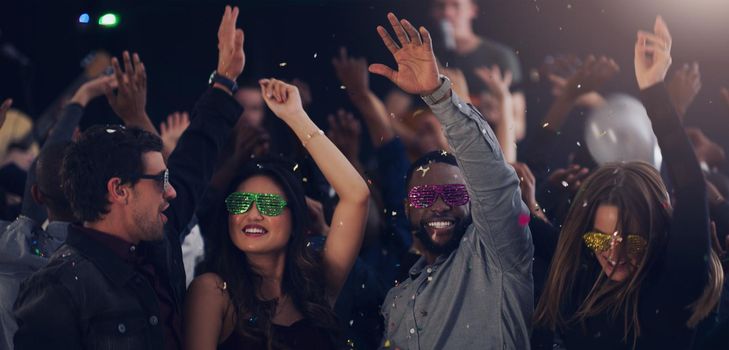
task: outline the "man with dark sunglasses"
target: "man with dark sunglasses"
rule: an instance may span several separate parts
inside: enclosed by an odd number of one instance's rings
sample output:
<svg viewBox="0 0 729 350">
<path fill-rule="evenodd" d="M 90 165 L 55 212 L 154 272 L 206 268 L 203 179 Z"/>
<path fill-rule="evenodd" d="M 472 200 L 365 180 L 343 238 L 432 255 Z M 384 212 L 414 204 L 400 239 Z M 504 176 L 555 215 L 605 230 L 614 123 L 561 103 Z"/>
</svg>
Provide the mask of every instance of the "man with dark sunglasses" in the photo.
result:
<svg viewBox="0 0 729 350">
<path fill-rule="evenodd" d="M 182 349 L 182 306 L 185 290 L 185 279 L 180 242 L 212 173 L 217 156 L 242 110 L 232 95 L 236 88 L 235 81 L 244 68 L 243 32 L 235 27 L 239 9 L 227 7 L 218 32 L 219 63 L 210 79 L 211 87 L 202 96 L 194 108 L 192 121 L 165 165 L 162 153 L 162 142 L 158 136 L 140 129 L 114 126 L 95 126 L 84 132 L 80 139 L 66 151 L 61 176 L 64 191 L 80 224 L 70 226 L 65 244 L 57 250 L 47 265 L 22 284 L 14 309 L 19 328 L 14 338 L 15 350 L 56 348 L 73 349 Z M 121 77 L 118 63 L 113 61 L 120 85 L 116 96 L 120 97 L 138 88 L 132 79 Z M 134 65 L 125 53 L 126 72 L 143 73 L 144 69 L 135 55 Z"/>
<path fill-rule="evenodd" d="M 381 64 L 370 65 L 370 72 L 385 76 L 406 92 L 421 95 L 443 126 L 453 153 L 439 152 L 427 154 L 412 165 L 406 179 L 408 192 L 405 211 L 423 255 L 409 271 L 409 277 L 391 290 L 382 306 L 382 313 L 385 319 L 385 332 L 382 348 L 397 349 L 529 349 L 529 326 L 533 309 L 533 284 L 531 270 L 533 247 L 528 226 L 529 212 L 521 199 L 519 181 L 513 168 L 506 163 L 494 133 L 475 108 L 461 100 L 452 90 L 448 78 L 439 75 L 429 32 L 423 27 L 416 29 L 408 20 L 399 20 L 390 12 L 388 19 L 399 40 L 395 42 L 385 28 L 380 26 L 377 30 L 398 65 L 397 71 Z"/>
</svg>

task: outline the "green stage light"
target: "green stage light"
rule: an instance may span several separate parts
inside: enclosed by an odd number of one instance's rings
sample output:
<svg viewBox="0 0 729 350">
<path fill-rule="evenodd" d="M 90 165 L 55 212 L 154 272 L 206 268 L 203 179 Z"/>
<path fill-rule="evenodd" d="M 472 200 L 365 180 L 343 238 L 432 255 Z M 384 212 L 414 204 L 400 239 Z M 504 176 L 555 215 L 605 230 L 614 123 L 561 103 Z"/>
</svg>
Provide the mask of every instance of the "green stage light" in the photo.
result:
<svg viewBox="0 0 729 350">
<path fill-rule="evenodd" d="M 119 23 L 119 18 L 116 14 L 112 13 L 106 13 L 99 18 L 98 23 L 100 25 L 106 27 L 116 27 Z"/>
</svg>

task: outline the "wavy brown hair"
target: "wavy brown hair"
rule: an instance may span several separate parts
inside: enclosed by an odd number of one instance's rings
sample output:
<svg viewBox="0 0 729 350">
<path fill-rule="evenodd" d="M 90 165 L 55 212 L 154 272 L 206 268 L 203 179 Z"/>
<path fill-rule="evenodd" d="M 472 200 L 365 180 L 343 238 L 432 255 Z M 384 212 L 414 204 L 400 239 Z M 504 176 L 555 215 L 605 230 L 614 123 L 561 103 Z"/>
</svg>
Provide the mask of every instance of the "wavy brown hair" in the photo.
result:
<svg viewBox="0 0 729 350">
<path fill-rule="evenodd" d="M 305 230 L 308 225 L 308 217 L 304 191 L 300 180 L 294 175 L 288 162 L 277 158 L 269 158 L 250 162 L 230 184 L 224 195 L 235 191 L 240 184 L 252 176 L 262 175 L 271 179 L 282 188 L 286 198 L 287 206 L 292 214 L 291 234 L 286 249 L 286 258 L 282 286 L 282 292 L 290 296 L 295 305 L 306 319 L 310 320 L 315 327 L 329 334 L 331 343 L 340 343 L 337 319 L 326 297 L 324 269 L 320 255 L 308 246 Z M 261 300 L 259 294 L 262 277 L 252 269 L 244 253 L 235 246 L 230 237 L 228 227 L 228 214 L 221 199 L 215 209 L 216 216 L 212 233 L 216 236 L 209 239 L 211 247 L 206 250 L 206 269 L 219 275 L 226 283 L 226 288 L 232 304 L 235 325 L 234 332 L 254 343 L 265 344 L 267 349 L 279 349 L 284 348 L 274 333 L 272 321 L 277 305 L 276 300 Z"/>
<path fill-rule="evenodd" d="M 553 330 L 562 329 L 569 324 L 578 324 L 584 328 L 587 319 L 607 312 L 613 320 L 622 316 L 624 327 L 624 342 L 632 333 L 634 346 L 641 332 L 638 311 L 638 304 L 642 284 L 665 251 L 672 211 L 667 190 L 658 172 L 650 164 L 642 162 L 606 164 L 594 172 L 580 188 L 565 219 L 543 293 L 535 311 L 535 325 Z M 635 270 L 628 279 L 619 283 L 611 283 L 597 262 L 592 251 L 583 244 L 582 235 L 592 230 L 597 210 L 600 205 L 612 205 L 618 207 L 619 215 L 616 230 L 620 235 L 639 234 L 649 242 Z M 693 314 L 688 326 L 695 326 L 696 319 L 702 319 L 717 304 L 723 276 L 713 263 L 708 265 L 710 277 L 705 292 L 692 306 Z M 566 310 L 564 305 L 570 305 L 571 300 L 579 300 L 576 310 Z M 627 250 L 627 244 L 622 244 L 621 249 Z"/>
</svg>

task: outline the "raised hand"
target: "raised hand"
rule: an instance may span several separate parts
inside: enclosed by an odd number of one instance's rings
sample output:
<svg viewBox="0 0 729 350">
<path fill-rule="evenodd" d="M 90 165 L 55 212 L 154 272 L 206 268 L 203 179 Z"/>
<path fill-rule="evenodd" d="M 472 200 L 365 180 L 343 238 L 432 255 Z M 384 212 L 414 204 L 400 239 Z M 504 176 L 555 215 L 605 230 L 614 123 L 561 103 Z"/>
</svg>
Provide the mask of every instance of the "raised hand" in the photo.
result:
<svg viewBox="0 0 729 350">
<path fill-rule="evenodd" d="M 299 89 L 299 93 L 302 101 L 302 105 L 306 108 L 312 103 L 313 99 L 310 87 L 308 83 L 301 79 L 296 78 L 291 81 L 291 84 L 295 86 Z"/>
<path fill-rule="evenodd" d="M 574 194 L 577 192 L 582 184 L 583 180 L 589 176 L 589 168 L 584 168 L 578 165 L 573 165 L 566 169 L 554 169 L 549 176 L 547 181 L 551 187 L 556 188 L 564 189 Z"/>
<path fill-rule="evenodd" d="M 512 81 L 512 73 L 509 71 L 505 71 L 503 75 L 498 65 L 493 65 L 491 69 L 484 67 L 475 68 L 475 75 L 484 82 L 488 88 L 490 93 L 497 99 L 502 100 L 511 96 L 509 89 Z"/>
<path fill-rule="evenodd" d="M 116 89 L 118 85 L 116 76 L 112 75 L 107 76 L 103 75 L 86 82 L 82 85 L 79 88 L 70 100 L 71 103 L 77 103 L 84 107 L 92 100 L 97 97 L 105 94 L 107 88 Z"/>
<path fill-rule="evenodd" d="M 294 118 L 304 112 L 300 95 L 297 87 L 293 85 L 287 84 L 279 80 L 271 78 L 258 80 L 260 85 L 263 98 L 269 108 L 273 111 L 276 116 L 285 121 L 289 119 Z"/>
<path fill-rule="evenodd" d="M 338 109 L 336 116 L 332 115 L 328 115 L 329 129 L 327 135 L 331 141 L 335 144 L 350 162 L 354 164 L 358 161 L 361 130 L 361 124 L 352 114 L 341 109 Z"/>
<path fill-rule="evenodd" d="M 645 31 L 638 31 L 634 57 L 635 72 L 638 85 L 641 91 L 663 81 L 672 62 L 671 51 L 672 40 L 666 24 L 662 17 L 658 16 L 655 21 L 653 33 Z"/>
<path fill-rule="evenodd" d="M 552 93 L 557 97 L 561 96 L 576 101 L 584 96 L 595 92 L 606 82 L 613 78 L 620 69 L 616 62 L 611 58 L 604 56 L 596 57 L 592 55 L 588 55 L 582 64 L 579 60 L 573 61 L 574 67 L 573 74 L 562 76 L 552 73 L 548 73 L 548 78 L 552 84 Z"/>
<path fill-rule="evenodd" d="M 225 11 L 220 23 L 218 33 L 218 51 L 219 49 L 217 70 L 218 74 L 222 75 L 231 80 L 235 81 L 242 72 L 245 64 L 245 56 L 243 48 L 244 34 L 242 30 L 236 28 L 236 23 L 239 12 L 238 7 L 225 6 Z"/>
<path fill-rule="evenodd" d="M 725 162 L 726 158 L 724 149 L 719 145 L 710 139 L 698 128 L 685 128 L 686 133 L 691 141 L 693 148 L 698 160 L 705 163 L 712 168 L 716 168 L 720 166 Z"/>
<path fill-rule="evenodd" d="M 699 69 L 699 65 L 696 61 L 691 64 L 685 64 L 674 73 L 667 84 L 667 89 L 673 104 L 677 111 L 680 117 L 684 116 L 688 108 L 694 100 L 701 88 L 701 77 Z"/>
<path fill-rule="evenodd" d="M 396 71 L 383 64 L 373 64 L 369 66 L 369 71 L 386 77 L 403 90 L 411 94 L 428 95 L 434 92 L 440 85 L 439 74 L 432 46 L 432 40 L 429 32 L 423 26 L 417 30 L 408 20 L 398 20 L 394 14 L 388 12 L 388 18 L 392 27 L 398 38 L 400 45 L 395 42 L 384 27 L 378 25 L 377 30 L 388 50 L 393 54 L 398 67 Z"/>
<path fill-rule="evenodd" d="M 4 125 L 8 111 L 12 105 L 12 99 L 8 98 L 7 97 L 0 105 L 0 129 Z"/>
<path fill-rule="evenodd" d="M 189 116 L 188 112 L 175 112 L 169 115 L 168 116 L 166 122 L 160 123 L 160 137 L 163 142 L 163 154 L 170 155 L 175 148 L 180 137 L 190 124 Z"/>
<path fill-rule="evenodd" d="M 123 55 L 124 71 L 120 66 L 118 59 L 116 57 L 112 58 L 112 65 L 114 72 L 115 81 L 108 80 L 104 88 L 104 92 L 113 111 L 126 123 L 135 122 L 148 117 L 145 110 L 146 106 L 147 82 L 146 70 L 137 53 L 133 53 L 133 62 L 128 51 L 124 51 Z M 116 90 L 113 88 L 116 84 Z"/>
<path fill-rule="evenodd" d="M 367 61 L 363 58 L 355 58 L 349 56 L 345 47 L 340 47 L 339 56 L 332 59 L 332 63 L 334 67 L 337 77 L 349 93 L 360 93 L 369 91 L 369 77 Z"/>
</svg>

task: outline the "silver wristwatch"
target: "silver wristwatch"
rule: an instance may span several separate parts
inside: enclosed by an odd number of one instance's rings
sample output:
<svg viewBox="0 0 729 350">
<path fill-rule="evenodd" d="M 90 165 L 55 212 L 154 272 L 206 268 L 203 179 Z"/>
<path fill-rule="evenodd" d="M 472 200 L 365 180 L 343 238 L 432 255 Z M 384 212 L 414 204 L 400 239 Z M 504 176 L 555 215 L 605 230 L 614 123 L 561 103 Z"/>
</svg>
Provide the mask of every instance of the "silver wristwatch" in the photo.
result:
<svg viewBox="0 0 729 350">
<path fill-rule="evenodd" d="M 429 95 L 423 96 L 421 94 L 421 98 L 429 105 L 432 105 L 443 100 L 450 92 L 451 88 L 451 82 L 449 78 L 442 74 L 438 76 L 442 82 L 440 86 L 436 91 Z"/>
</svg>

